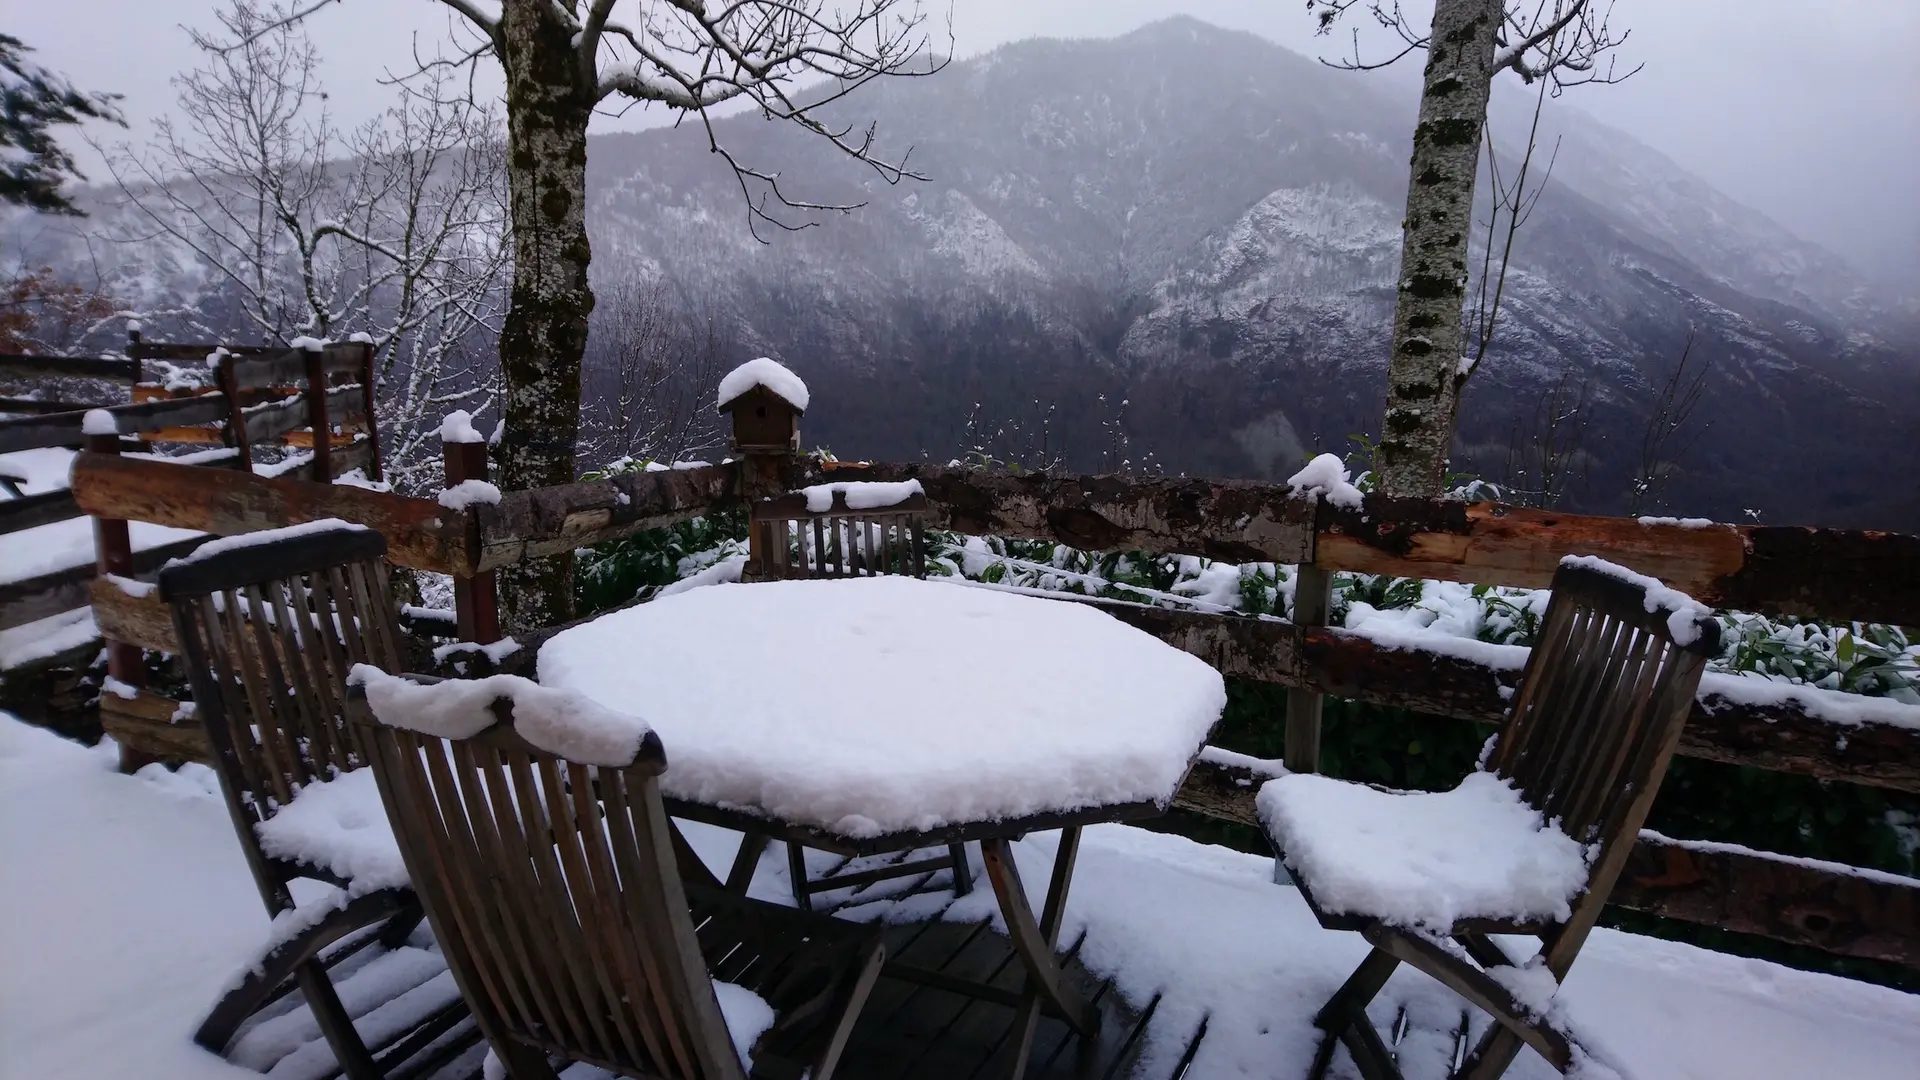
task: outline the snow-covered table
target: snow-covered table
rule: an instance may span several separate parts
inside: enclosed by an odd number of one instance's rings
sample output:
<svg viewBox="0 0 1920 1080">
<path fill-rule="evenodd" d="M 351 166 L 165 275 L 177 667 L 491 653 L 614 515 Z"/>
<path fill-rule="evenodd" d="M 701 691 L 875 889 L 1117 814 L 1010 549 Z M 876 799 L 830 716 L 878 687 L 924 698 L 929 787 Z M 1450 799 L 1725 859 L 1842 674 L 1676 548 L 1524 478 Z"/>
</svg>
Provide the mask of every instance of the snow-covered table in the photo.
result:
<svg viewBox="0 0 1920 1080">
<path fill-rule="evenodd" d="M 977 840 L 1013 941 L 1030 974 L 1019 1029 L 1029 1035 L 1042 998 L 1082 1031 L 1092 1031 L 1098 1016 L 1066 983 L 1053 951 L 1082 825 L 1164 813 L 1225 703 L 1224 682 L 1214 668 L 1089 606 L 907 577 L 782 581 L 694 589 L 609 614 L 554 636 L 539 651 L 540 682 L 570 688 L 648 721 L 667 749 L 662 788 L 674 815 L 853 855 Z M 1036 920 L 1008 844 L 1025 833 L 1058 828 L 1063 832 L 1042 919 Z"/>
</svg>

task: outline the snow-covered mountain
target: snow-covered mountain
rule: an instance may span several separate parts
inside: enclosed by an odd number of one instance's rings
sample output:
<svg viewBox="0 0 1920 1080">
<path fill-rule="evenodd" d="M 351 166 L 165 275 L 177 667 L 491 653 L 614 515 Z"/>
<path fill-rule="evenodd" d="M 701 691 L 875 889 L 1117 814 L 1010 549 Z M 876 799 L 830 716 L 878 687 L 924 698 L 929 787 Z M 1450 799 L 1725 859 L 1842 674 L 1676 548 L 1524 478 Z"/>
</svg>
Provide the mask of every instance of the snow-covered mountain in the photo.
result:
<svg viewBox="0 0 1920 1080">
<path fill-rule="evenodd" d="M 1081 468 L 1152 456 L 1164 469 L 1220 475 L 1284 477 L 1311 448 L 1352 449 L 1348 436 L 1378 425 L 1414 102 L 1398 84 L 1330 69 L 1256 37 L 1177 17 L 1116 39 L 1018 42 L 926 78 L 874 82 L 838 106 L 932 179 L 893 185 L 794 127 L 739 115 L 716 125 L 729 150 L 811 199 L 865 204 L 799 232 L 751 231 L 739 187 L 697 126 L 594 138 L 588 155 L 595 274 L 655 277 L 692 310 L 719 316 L 739 352 L 774 354 L 814 384 L 805 437 L 848 457 L 952 456 L 1010 425 L 995 452 L 1031 461 L 1061 453 Z M 1469 389 L 1459 442 L 1463 464 L 1499 480 L 1510 444 L 1525 441 L 1547 387 L 1585 385 L 1589 416 L 1569 506 L 1616 510 L 1639 458 L 1644 421 L 1686 341 L 1713 369 L 1695 425 L 1706 428 L 1668 490 L 1667 507 L 1691 514 L 1920 528 L 1907 470 L 1920 449 L 1920 304 L 1878 294 L 1839 258 L 1740 205 L 1629 136 L 1552 101 L 1545 123 L 1560 146 L 1550 185 L 1519 237 L 1494 353 Z M 1493 130 L 1511 162 L 1532 100 L 1496 94 Z"/>
<path fill-rule="evenodd" d="M 1314 445 L 1337 448 L 1377 425 L 1414 101 L 1251 36 L 1179 17 L 1113 40 L 1018 42 L 927 79 L 875 84 L 848 102 L 847 118 L 869 119 L 932 180 L 889 186 L 787 128 L 741 117 L 719 126 L 730 148 L 823 199 L 866 202 L 803 232 L 751 237 L 739 190 L 692 130 L 599 138 L 590 153 L 596 259 L 663 277 L 691 303 L 733 314 L 743 346 L 774 353 L 818 384 L 807 436 L 842 453 L 892 457 L 954 453 L 966 417 L 1024 424 L 1026 443 L 1052 406 L 1046 438 L 1082 465 L 1098 465 L 1121 399 L 1135 455 L 1150 447 L 1165 468 L 1230 475 L 1283 475 Z M 1613 508 L 1638 457 L 1643 419 L 1693 328 L 1695 357 L 1714 364 L 1697 424 L 1709 425 L 1670 492 L 1674 508 L 1726 516 L 1761 508 L 1769 520 L 1884 521 L 1902 455 L 1910 455 L 1920 339 L 1913 301 L 1878 295 L 1836 255 L 1799 239 L 1626 135 L 1550 102 L 1548 139 L 1561 140 L 1550 187 L 1519 239 L 1494 357 L 1470 391 L 1461 437 L 1463 460 L 1497 477 L 1517 423 L 1525 435 L 1544 389 L 1563 377 L 1587 384 L 1591 414 L 1574 502 Z M 1493 125 L 1512 161 L 1530 101 L 1498 105 Z"/>
</svg>

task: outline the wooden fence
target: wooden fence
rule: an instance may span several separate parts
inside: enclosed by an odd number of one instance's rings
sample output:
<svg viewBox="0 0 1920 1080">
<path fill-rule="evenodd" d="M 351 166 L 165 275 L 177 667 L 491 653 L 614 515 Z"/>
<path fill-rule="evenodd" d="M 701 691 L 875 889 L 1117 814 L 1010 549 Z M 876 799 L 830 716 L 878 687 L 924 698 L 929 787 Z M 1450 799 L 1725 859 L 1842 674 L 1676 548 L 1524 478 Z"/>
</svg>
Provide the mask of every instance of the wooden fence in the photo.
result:
<svg viewBox="0 0 1920 1080">
<path fill-rule="evenodd" d="M 990 474 L 962 467 L 887 464 L 833 465 L 799 457 L 752 456 L 726 465 L 634 474 L 525 492 L 452 510 L 438 502 L 286 477 L 271 478 L 87 451 L 74 462 L 72 495 L 82 510 L 108 520 L 134 519 L 227 535 L 327 516 L 362 522 L 387 534 L 393 563 L 454 576 L 462 637 L 495 641 L 488 574 L 500 566 L 660 527 L 821 480 L 920 480 L 940 525 L 969 533 L 1048 540 L 1090 550 L 1124 549 L 1298 565 L 1303 598 L 1294 621 L 1102 602 L 1115 615 L 1207 660 L 1228 675 L 1289 687 L 1288 767 L 1316 768 L 1320 695 L 1330 694 L 1464 720 L 1497 722 L 1518 665 L 1485 663 L 1472 648 L 1455 652 L 1384 645 L 1364 633 L 1324 625 L 1330 575 L 1343 571 L 1520 586 L 1544 586 L 1562 554 L 1593 554 L 1634 567 L 1718 605 L 1756 612 L 1917 625 L 1920 617 L 1920 536 L 1826 529 L 1682 525 L 1440 501 L 1368 499 L 1358 508 L 1337 508 L 1267 483 L 1185 479 Z M 1920 880 L 1645 834 L 1612 904 L 1856 956 L 1920 965 Z M 1696 702 L 1680 752 L 1699 758 L 1920 793 L 1920 708 L 1812 690 L 1757 700 L 1724 680 L 1708 680 Z M 96 620 L 110 639 L 174 652 L 171 622 L 151 591 L 105 576 L 90 585 Z M 155 757 L 204 755 L 205 742 L 176 704 L 140 695 L 105 705 L 127 746 Z M 1210 753 L 1189 777 L 1179 804 L 1227 820 L 1250 823 L 1261 767 Z M 505 667 L 529 672 L 550 629 L 521 635 Z M 450 451 L 449 482 L 479 477 L 473 453 Z M 1835 722 L 1841 705 L 1859 714 Z"/>
<path fill-rule="evenodd" d="M 0 421 L 0 454 L 51 447 L 83 448 L 106 457 L 149 450 L 160 444 L 223 445 L 229 453 L 196 455 L 199 467 L 251 470 L 253 445 L 267 442 L 310 449 L 309 475 L 329 480 L 357 467 L 377 479 L 380 473 L 379 449 L 373 431 L 372 346 L 361 342 L 330 344 L 313 350 L 146 342 L 130 334 L 127 359 L 0 355 L 0 384 L 42 383 L 55 378 L 131 384 L 125 400 L 88 402 L 11 396 L 0 398 L 0 413 L 25 414 Z M 98 523 L 93 557 L 33 577 L 0 582 L 0 631 L 87 606 L 96 574 L 148 575 L 167 559 L 188 552 L 205 538 L 193 538 L 135 552 L 122 517 Z M 21 496 L 15 488 L 0 506 L 0 536 L 85 516 L 70 488 Z M 201 365 L 211 361 L 212 386 L 180 388 L 142 380 L 148 361 L 178 361 Z"/>
</svg>

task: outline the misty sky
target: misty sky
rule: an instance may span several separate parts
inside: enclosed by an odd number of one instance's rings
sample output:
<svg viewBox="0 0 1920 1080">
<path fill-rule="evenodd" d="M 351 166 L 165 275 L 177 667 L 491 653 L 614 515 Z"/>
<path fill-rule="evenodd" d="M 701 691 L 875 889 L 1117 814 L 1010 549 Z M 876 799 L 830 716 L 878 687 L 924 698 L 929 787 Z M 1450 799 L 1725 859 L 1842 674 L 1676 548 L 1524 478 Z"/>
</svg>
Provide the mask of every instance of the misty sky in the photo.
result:
<svg viewBox="0 0 1920 1080">
<path fill-rule="evenodd" d="M 1840 252 L 1869 274 L 1910 294 L 1920 292 L 1920 38 L 1920 0 L 1617 0 L 1615 23 L 1632 29 L 1621 60 L 1647 66 L 1625 84 L 1572 90 L 1562 101 L 1630 132 L 1740 200 L 1761 209 L 1791 229 Z M 36 59 L 87 88 L 123 92 L 136 139 L 143 137 L 145 122 L 173 106 L 169 77 L 196 60 L 181 23 L 211 27 L 218 0 L 0 0 L 0 27 L 39 50 Z M 954 49 L 962 57 L 1030 36 L 1111 36 L 1176 12 L 1255 32 L 1297 51 L 1328 56 L 1347 47 L 1346 39 L 1316 38 L 1301 0 L 955 0 Z M 326 60 L 325 78 L 338 119 L 350 122 L 370 116 L 392 97 L 378 81 L 384 72 L 411 70 L 414 41 L 428 53 L 449 39 L 450 19 L 436 0 L 343 0 L 311 18 L 310 31 Z M 596 129 L 617 130 L 662 121 L 666 114 L 636 111 L 596 121 Z M 1358 79 L 1410 78 L 1407 72 L 1351 75 Z M 95 132 L 108 140 L 128 136 L 111 129 Z"/>
</svg>

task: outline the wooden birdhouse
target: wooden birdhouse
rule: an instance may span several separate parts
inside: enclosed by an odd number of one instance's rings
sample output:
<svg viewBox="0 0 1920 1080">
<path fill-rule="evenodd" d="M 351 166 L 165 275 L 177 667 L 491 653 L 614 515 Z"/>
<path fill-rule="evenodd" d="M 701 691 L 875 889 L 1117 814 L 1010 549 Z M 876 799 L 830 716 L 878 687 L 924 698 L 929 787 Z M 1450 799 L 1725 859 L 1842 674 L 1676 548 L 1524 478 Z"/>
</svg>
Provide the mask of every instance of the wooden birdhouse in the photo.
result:
<svg viewBox="0 0 1920 1080">
<path fill-rule="evenodd" d="M 806 386 L 785 367 L 767 358 L 760 358 L 736 369 L 721 382 L 719 410 L 731 414 L 734 451 L 744 454 L 793 454 L 799 451 L 799 418 L 804 413 L 808 399 Z"/>
</svg>

